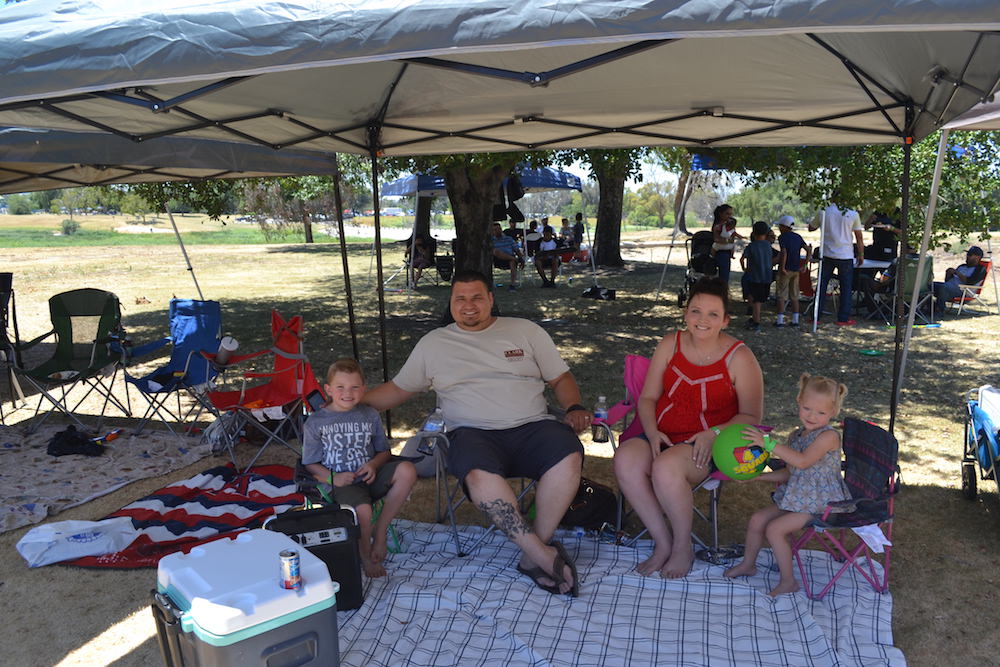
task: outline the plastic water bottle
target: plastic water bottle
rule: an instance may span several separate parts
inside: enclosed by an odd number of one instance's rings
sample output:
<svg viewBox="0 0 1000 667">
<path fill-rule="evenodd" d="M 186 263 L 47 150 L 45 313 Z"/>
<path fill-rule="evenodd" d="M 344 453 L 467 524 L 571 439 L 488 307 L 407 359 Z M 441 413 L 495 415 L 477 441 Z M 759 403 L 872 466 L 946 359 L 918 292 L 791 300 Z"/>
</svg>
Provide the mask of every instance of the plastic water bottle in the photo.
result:
<svg viewBox="0 0 1000 667">
<path fill-rule="evenodd" d="M 599 396 L 593 411 L 594 420 L 606 420 L 608 416 L 608 408 L 605 396 Z M 592 440 L 599 443 L 608 442 L 608 435 L 604 426 L 592 424 Z"/>
<path fill-rule="evenodd" d="M 432 435 L 445 432 L 445 421 L 441 409 L 438 407 L 429 415 L 420 431 L 424 436 L 417 450 L 427 454 L 432 452 L 438 439 Z"/>
</svg>

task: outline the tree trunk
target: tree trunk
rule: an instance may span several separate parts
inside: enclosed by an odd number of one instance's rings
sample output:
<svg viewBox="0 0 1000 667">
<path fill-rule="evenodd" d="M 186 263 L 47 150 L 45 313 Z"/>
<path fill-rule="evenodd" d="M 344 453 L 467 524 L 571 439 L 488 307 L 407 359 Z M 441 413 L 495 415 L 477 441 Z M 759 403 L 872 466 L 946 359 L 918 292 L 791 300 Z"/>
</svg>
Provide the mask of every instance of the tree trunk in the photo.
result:
<svg viewBox="0 0 1000 667">
<path fill-rule="evenodd" d="M 446 186 L 454 217 L 456 236 L 453 246 L 456 272 L 470 269 L 482 272 L 492 282 L 492 243 L 490 239 L 493 206 L 500 184 L 509 171 L 510 165 L 477 166 L 464 163 L 446 169 L 444 173 Z"/>
<path fill-rule="evenodd" d="M 594 169 L 599 186 L 599 199 L 595 240 L 596 251 L 595 258 L 596 264 L 604 266 L 619 267 L 624 265 L 620 252 L 620 244 L 623 200 L 625 183 L 627 174 L 618 170 L 600 170 Z"/>
<path fill-rule="evenodd" d="M 429 238 L 431 234 L 430 227 L 431 205 L 434 197 L 426 196 L 417 196 L 415 207 L 415 233 L 421 235 L 425 238 Z"/>
<path fill-rule="evenodd" d="M 680 232 L 685 234 L 689 233 L 686 227 L 686 205 L 690 195 L 689 186 L 689 182 L 693 173 L 689 170 L 685 170 L 680 174 L 676 191 L 674 203 L 675 224 L 674 228 L 676 232 Z M 690 186 L 693 187 L 693 182 Z"/>
<path fill-rule="evenodd" d="M 305 243 L 314 243 L 313 230 L 310 216 L 303 202 L 300 202 L 300 209 L 305 239 Z"/>
</svg>

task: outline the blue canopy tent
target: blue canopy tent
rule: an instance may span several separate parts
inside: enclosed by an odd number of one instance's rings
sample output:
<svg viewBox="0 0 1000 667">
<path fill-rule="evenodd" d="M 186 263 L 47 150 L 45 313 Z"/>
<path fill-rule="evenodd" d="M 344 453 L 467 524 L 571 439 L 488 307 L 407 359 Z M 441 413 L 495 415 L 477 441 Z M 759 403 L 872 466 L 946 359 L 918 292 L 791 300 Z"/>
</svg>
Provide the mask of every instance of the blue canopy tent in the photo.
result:
<svg viewBox="0 0 1000 667">
<path fill-rule="evenodd" d="M 549 167 L 542 168 L 523 168 L 517 171 L 524 192 L 538 192 L 563 189 L 582 191 L 581 179 L 574 174 Z M 385 185 L 381 191 L 384 196 L 420 196 L 433 197 L 446 195 L 446 190 L 444 177 L 431 174 L 413 174 L 396 179 Z"/>
</svg>

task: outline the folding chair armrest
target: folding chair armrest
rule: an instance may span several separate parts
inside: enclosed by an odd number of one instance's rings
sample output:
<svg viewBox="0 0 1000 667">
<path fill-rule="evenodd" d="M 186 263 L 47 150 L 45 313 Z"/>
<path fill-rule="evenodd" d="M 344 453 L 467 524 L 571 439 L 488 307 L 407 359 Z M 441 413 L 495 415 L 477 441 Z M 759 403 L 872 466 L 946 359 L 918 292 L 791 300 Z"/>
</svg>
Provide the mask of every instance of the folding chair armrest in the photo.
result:
<svg viewBox="0 0 1000 667">
<path fill-rule="evenodd" d="M 36 345 L 46 338 L 50 337 L 56 333 L 54 329 L 53 329 L 29 341 L 20 343 L 13 346 L 15 350 L 20 351 L 26 350 Z"/>
<path fill-rule="evenodd" d="M 294 366 L 290 366 L 279 371 L 265 372 L 247 372 L 243 374 L 244 379 L 255 378 L 264 378 L 277 377 L 280 373 L 294 372 L 297 368 Z"/>
<path fill-rule="evenodd" d="M 172 341 L 172 337 L 164 337 L 164 338 L 141 345 L 128 348 L 128 356 L 129 360 L 141 358 L 160 349 Z"/>
<path fill-rule="evenodd" d="M 214 365 L 219 370 L 225 369 L 246 361 L 264 355 L 272 350 L 267 349 L 242 355 L 232 355 L 226 364 L 219 364 L 216 360 L 217 352 L 201 351 L 200 354 Z"/>
</svg>

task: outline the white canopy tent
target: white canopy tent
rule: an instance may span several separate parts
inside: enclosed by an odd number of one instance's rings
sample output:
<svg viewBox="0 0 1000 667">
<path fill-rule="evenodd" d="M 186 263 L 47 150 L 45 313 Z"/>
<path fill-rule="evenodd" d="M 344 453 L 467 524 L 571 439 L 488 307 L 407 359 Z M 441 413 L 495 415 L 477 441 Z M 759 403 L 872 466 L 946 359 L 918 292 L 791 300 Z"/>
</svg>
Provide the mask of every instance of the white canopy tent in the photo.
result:
<svg viewBox="0 0 1000 667">
<path fill-rule="evenodd" d="M 518 0 L 390 2 L 367 0 L 297 4 L 273 1 L 227 0 L 209 4 L 154 0 L 138 4 L 117 0 L 37 0 L 0 8 L 0 65 L 5 74 L 0 96 L 0 125 L 103 132 L 144 144 L 174 135 L 260 145 L 280 151 L 290 148 L 369 154 L 375 170 L 379 156 L 651 145 L 687 146 L 900 144 L 908 160 L 902 190 L 904 221 L 908 212 L 909 146 L 978 103 L 990 101 L 1000 81 L 1000 15 L 994 2 L 961 0 L 915 3 L 910 0 L 772 0 L 765 2 L 682 0 L 585 0 L 573 3 L 542 3 Z M 383 328 L 383 378 L 388 375 Z"/>
</svg>

